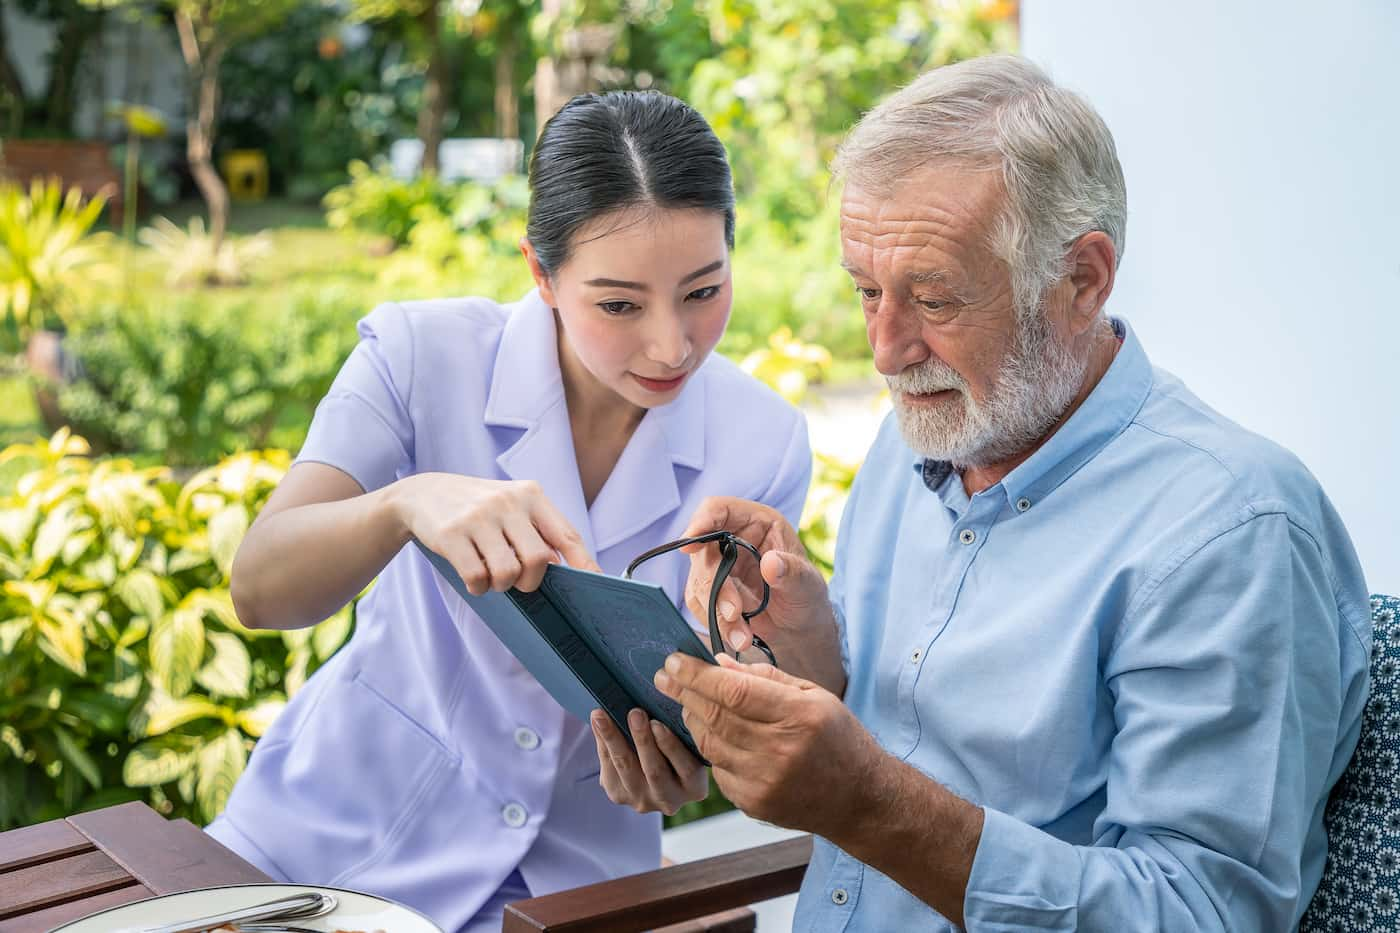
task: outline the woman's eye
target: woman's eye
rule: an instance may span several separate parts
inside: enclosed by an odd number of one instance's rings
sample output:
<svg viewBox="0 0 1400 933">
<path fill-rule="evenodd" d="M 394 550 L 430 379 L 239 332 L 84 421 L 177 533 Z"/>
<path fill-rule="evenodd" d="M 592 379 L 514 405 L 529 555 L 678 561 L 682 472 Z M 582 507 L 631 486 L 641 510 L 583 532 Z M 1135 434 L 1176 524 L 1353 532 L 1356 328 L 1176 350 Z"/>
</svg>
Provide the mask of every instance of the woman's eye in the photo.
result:
<svg viewBox="0 0 1400 933">
<path fill-rule="evenodd" d="M 688 300 L 701 301 L 706 301 L 718 295 L 720 290 L 720 286 L 708 286 L 691 292 L 687 297 Z"/>
<path fill-rule="evenodd" d="M 599 307 L 606 313 L 610 315 L 621 315 L 626 313 L 635 306 L 630 302 L 624 301 L 608 301 L 599 303 Z"/>
</svg>

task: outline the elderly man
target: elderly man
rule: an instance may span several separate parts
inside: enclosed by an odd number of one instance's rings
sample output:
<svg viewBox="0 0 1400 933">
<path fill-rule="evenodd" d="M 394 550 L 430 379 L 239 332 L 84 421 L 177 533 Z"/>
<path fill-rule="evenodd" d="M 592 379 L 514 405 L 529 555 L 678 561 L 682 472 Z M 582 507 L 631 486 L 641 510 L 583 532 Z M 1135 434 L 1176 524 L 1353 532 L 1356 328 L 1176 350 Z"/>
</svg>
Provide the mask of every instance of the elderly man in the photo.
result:
<svg viewBox="0 0 1400 933">
<path fill-rule="evenodd" d="M 773 510 L 741 500 L 710 500 L 690 530 L 730 529 L 758 546 L 773 599 L 749 629 L 736 608 L 753 606 L 760 582 L 753 574 L 723 594 L 722 616 L 736 648 L 760 634 L 782 668 L 670 657 L 656 684 L 684 705 L 685 718 L 723 791 L 748 814 L 819 836 L 796 910 L 798 930 L 1284 930 L 1296 927 L 1325 862 L 1324 802 L 1356 743 L 1371 639 L 1363 578 L 1344 528 L 1316 482 L 1291 454 L 1227 421 L 1151 362 L 1127 322 L 1104 315 L 1125 237 L 1125 189 L 1111 136 L 1094 110 L 1021 59 L 999 56 L 936 69 L 895 95 L 855 127 L 840 152 L 842 253 L 863 307 L 876 366 L 889 380 L 895 411 L 873 445 L 846 506 L 830 590 L 806 558 L 794 530 Z M 603 726 L 604 782 L 615 799 L 646 806 L 648 778 Z M 715 569 L 713 549 L 694 553 L 689 599 L 702 615 Z M 1208 301 L 1181 269 L 1182 300 Z"/>
</svg>

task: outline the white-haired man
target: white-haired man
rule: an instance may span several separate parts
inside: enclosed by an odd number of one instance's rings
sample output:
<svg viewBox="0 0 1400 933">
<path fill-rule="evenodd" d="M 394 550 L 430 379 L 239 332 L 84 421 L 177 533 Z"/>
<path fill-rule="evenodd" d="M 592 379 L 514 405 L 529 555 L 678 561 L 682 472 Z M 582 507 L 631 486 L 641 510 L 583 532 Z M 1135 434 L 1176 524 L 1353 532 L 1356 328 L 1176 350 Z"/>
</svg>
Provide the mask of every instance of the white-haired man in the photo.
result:
<svg viewBox="0 0 1400 933">
<path fill-rule="evenodd" d="M 1371 639 L 1364 582 L 1346 531 L 1315 481 L 1292 455 L 1220 417 L 1170 375 L 1153 367 L 1127 323 L 1103 313 L 1123 248 L 1126 192 L 1110 133 L 1092 108 L 1019 58 L 994 57 L 934 70 L 891 98 L 856 126 L 839 153 L 843 258 L 863 304 L 876 366 L 889 379 L 895 410 L 872 447 L 846 507 L 829 591 L 781 515 L 745 500 L 710 500 L 689 531 L 727 528 L 759 546 L 772 602 L 748 627 L 734 607 L 752 604 L 760 583 L 753 574 L 725 593 L 721 614 L 736 647 L 760 634 L 782 668 L 671 657 L 656 683 L 677 700 L 723 791 L 749 814 L 819 835 L 798 903 L 798 930 L 1287 930 L 1296 926 L 1325 864 L 1324 802 L 1357 741 Z M 649 744 L 640 762 L 602 725 L 603 782 L 615 799 L 636 804 L 666 779 Z M 713 549 L 694 553 L 689 599 L 702 614 L 715 571 Z M 1185 273 L 1181 300 L 1211 300 L 1192 291 Z"/>
</svg>

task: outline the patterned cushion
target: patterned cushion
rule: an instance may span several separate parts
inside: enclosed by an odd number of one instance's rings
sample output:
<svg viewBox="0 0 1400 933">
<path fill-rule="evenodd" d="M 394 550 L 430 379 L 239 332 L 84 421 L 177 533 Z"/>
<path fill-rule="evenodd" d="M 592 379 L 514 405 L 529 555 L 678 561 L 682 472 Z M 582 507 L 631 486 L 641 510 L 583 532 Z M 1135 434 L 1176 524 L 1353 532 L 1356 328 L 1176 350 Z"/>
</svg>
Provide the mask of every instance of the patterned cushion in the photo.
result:
<svg viewBox="0 0 1400 933">
<path fill-rule="evenodd" d="M 1322 881 L 1301 923 L 1300 933 L 1400 930 L 1400 598 L 1372 596 L 1374 642 L 1371 664 L 1371 691 L 1363 719 L 1357 750 L 1330 798 L 1324 819 L 1329 837 L 1329 851 Z"/>
</svg>

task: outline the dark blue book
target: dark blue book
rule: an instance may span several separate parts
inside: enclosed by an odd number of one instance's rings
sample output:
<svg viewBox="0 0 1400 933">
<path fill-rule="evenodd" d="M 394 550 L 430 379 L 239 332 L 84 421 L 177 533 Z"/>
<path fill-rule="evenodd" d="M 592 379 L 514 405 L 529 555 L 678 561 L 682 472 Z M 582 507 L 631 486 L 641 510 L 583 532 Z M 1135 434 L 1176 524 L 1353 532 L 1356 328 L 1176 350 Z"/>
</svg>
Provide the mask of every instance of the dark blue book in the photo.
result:
<svg viewBox="0 0 1400 933">
<path fill-rule="evenodd" d="M 682 719 L 680 705 L 654 688 L 653 677 L 670 654 L 678 651 L 711 663 L 717 662 L 659 586 L 556 565 L 548 566 L 539 589 L 528 593 L 513 589 L 473 596 L 448 560 L 419 544 L 424 555 L 521 663 L 566 710 L 586 721 L 594 708 L 602 708 L 631 743 L 626 717 L 631 708 L 640 708 L 671 731 L 698 757 L 703 759 Z"/>
</svg>

